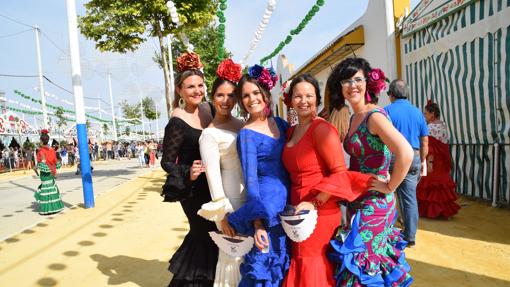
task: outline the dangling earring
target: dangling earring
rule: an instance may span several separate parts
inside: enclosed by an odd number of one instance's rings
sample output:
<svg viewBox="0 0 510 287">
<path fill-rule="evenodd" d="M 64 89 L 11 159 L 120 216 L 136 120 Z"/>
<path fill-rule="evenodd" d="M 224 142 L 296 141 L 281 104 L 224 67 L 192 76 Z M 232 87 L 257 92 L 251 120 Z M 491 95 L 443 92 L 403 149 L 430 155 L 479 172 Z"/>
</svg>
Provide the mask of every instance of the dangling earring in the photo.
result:
<svg viewBox="0 0 510 287">
<path fill-rule="evenodd" d="M 367 104 L 372 102 L 372 100 L 370 94 L 369 95 L 368 90 L 366 90 L 365 99 L 366 97 Z"/>
<path fill-rule="evenodd" d="M 271 113 L 271 111 L 267 105 L 266 106 L 263 111 L 265 118 L 269 117 Z"/>
<path fill-rule="evenodd" d="M 182 97 L 179 99 L 179 100 L 178 104 L 180 109 L 184 109 L 185 105 L 185 103 Z"/>
</svg>

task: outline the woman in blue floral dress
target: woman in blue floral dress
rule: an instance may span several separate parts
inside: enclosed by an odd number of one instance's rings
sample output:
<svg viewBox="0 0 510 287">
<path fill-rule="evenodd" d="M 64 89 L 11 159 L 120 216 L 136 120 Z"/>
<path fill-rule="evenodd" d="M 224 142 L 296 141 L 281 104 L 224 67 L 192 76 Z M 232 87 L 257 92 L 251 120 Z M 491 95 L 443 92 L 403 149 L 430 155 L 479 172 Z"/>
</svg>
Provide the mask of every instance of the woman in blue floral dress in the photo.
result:
<svg viewBox="0 0 510 287">
<path fill-rule="evenodd" d="M 331 241 L 334 250 L 330 258 L 339 263 L 336 277 L 338 286 L 409 286 L 413 281 L 409 273 L 410 267 L 406 262 L 403 250 L 406 245 L 397 229 L 393 226 L 397 213 L 394 191 L 404 178 L 411 163 L 413 155 L 412 149 L 405 139 L 392 125 L 387 115 L 382 108 L 376 105 L 378 93 L 385 88 L 385 76 L 380 69 L 371 69 L 367 61 L 361 58 L 349 58 L 337 65 L 330 76 L 328 88 L 333 101 L 345 103 L 346 99 L 354 110 L 349 131 L 344 142 L 344 148 L 350 156 L 350 170 L 373 174 L 382 179 L 389 179 L 381 187 L 374 188 L 382 192 L 371 190 L 356 200 L 358 208 L 352 219 L 350 231 L 345 230 L 340 232 L 336 239 Z M 393 172 L 390 177 L 389 169 L 392 153 L 395 158 L 395 164 Z"/>
</svg>

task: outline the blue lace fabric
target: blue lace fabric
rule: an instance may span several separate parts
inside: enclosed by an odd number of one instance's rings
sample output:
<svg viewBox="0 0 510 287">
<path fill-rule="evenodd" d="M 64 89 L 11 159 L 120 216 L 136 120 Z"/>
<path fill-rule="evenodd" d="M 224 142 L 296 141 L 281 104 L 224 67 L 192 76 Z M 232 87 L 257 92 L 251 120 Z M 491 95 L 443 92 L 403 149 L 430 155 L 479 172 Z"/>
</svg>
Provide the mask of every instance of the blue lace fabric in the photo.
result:
<svg viewBox="0 0 510 287">
<path fill-rule="evenodd" d="M 242 129 L 238 134 L 237 146 L 245 183 L 247 194 L 246 202 L 237 210 L 228 216 L 228 220 L 238 233 L 254 236 L 253 220 L 262 219 L 268 235 L 270 244 L 269 253 L 263 253 L 254 246 L 250 252 L 244 256 L 244 263 L 240 265 L 241 279 L 239 286 L 280 286 L 289 266 L 286 237 L 278 217 L 279 212 L 283 211 L 286 204 L 290 181 L 281 158 L 282 151 L 285 144 L 288 124 L 280 118 L 274 117 L 280 133 L 279 138 L 274 138 L 250 129 Z"/>
</svg>

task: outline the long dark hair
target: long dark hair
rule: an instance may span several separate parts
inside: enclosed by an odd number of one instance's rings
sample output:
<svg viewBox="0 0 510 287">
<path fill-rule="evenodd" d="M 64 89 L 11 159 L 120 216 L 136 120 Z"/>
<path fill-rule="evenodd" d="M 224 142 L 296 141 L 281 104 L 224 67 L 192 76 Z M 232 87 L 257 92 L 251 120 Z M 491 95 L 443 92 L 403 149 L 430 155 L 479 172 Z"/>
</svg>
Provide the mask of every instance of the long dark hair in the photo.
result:
<svg viewBox="0 0 510 287">
<path fill-rule="evenodd" d="M 340 82 L 343 80 L 349 79 L 353 76 L 359 71 L 363 71 L 364 77 L 367 77 L 369 73 L 372 69 L 369 63 L 363 58 L 346 58 L 335 67 L 328 78 L 326 86 L 329 96 L 330 100 L 329 104 L 329 108 L 330 112 L 334 109 L 340 110 L 345 104 L 345 100 L 343 96 Z M 369 93 L 371 99 L 370 102 L 365 94 L 365 103 L 377 103 L 378 99 L 376 95 Z"/>
<path fill-rule="evenodd" d="M 237 101 L 241 109 L 245 116 L 247 112 L 243 104 L 242 103 L 242 89 L 245 83 L 251 83 L 257 86 L 261 92 L 263 96 L 264 101 L 266 104 L 268 109 L 271 110 L 271 104 L 272 104 L 270 92 L 259 83 L 256 78 L 251 78 L 248 74 L 244 74 L 238 84 L 235 92 L 237 99 Z"/>
</svg>

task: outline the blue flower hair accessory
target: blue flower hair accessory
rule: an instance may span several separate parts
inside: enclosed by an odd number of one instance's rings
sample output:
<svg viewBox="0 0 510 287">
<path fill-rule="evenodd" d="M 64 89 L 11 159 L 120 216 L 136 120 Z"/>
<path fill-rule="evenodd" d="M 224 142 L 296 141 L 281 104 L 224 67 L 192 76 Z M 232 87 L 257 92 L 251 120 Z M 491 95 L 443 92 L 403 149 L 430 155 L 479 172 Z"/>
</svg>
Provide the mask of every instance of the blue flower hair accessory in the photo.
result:
<svg viewBox="0 0 510 287">
<path fill-rule="evenodd" d="M 255 65 L 248 68 L 248 75 L 252 78 L 256 79 L 262 87 L 263 87 L 269 91 L 274 87 L 278 79 L 278 77 L 276 73 L 272 67 L 268 68 L 259 65 Z"/>
</svg>

